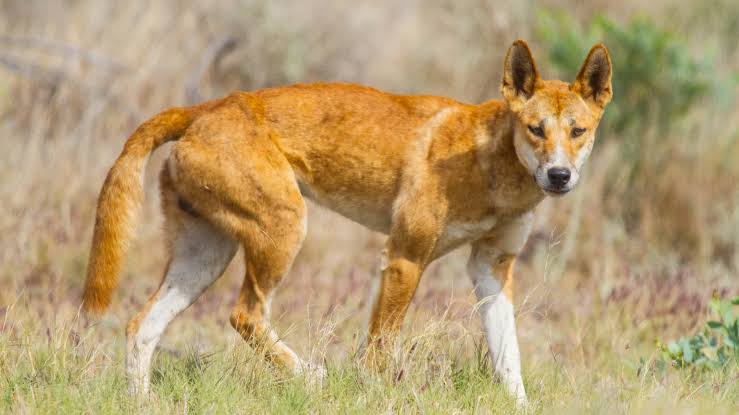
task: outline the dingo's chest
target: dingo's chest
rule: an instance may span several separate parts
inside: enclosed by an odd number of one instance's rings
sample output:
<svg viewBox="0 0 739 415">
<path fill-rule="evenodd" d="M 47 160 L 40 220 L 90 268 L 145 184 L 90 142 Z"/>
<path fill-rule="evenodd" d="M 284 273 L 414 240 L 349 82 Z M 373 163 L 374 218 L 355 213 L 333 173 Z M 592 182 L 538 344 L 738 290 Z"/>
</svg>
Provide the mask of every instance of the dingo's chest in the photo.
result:
<svg viewBox="0 0 739 415">
<path fill-rule="evenodd" d="M 484 217 L 480 220 L 475 222 L 465 222 L 455 221 L 451 222 L 446 226 L 437 243 L 434 257 L 438 257 L 447 253 L 466 243 L 479 239 L 491 231 L 497 222 L 497 217 L 491 215 Z"/>
</svg>

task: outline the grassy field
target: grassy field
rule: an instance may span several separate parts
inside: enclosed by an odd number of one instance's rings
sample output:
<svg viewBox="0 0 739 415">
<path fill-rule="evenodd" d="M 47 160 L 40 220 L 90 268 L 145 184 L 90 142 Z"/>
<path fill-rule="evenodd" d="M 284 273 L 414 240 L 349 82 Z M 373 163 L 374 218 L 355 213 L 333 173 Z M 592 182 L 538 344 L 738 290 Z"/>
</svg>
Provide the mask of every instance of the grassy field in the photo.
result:
<svg viewBox="0 0 739 415">
<path fill-rule="evenodd" d="M 366 316 L 365 296 L 376 273 L 383 237 L 311 204 L 308 237 L 272 308 L 275 323 L 284 339 L 303 356 L 326 365 L 329 376 L 322 386 L 273 372 L 232 330 L 227 320 L 244 272 L 241 254 L 213 287 L 168 328 L 154 363 L 153 396 L 141 401 L 127 396 L 123 365 L 124 326 L 157 286 L 165 262 L 155 177 L 169 149 L 158 149 L 148 166 L 145 212 L 111 311 L 100 320 L 88 320 L 78 309 L 94 219 L 94 203 L 104 176 L 127 136 L 140 122 L 163 108 L 242 89 L 319 80 L 357 82 L 397 92 L 442 94 L 470 103 L 498 97 L 503 54 L 514 38 L 528 38 L 544 77 L 575 78 L 564 50 L 584 58 L 580 43 L 605 39 L 613 54 L 615 99 L 579 188 L 564 199 L 545 201 L 537 210 L 537 223 L 517 266 L 517 324 L 530 405 L 524 413 L 736 413 L 739 406 L 739 365 L 734 361 L 717 370 L 658 368 L 659 343 L 694 333 L 708 320 L 707 304 L 713 296 L 728 298 L 739 294 L 739 72 L 739 6 L 733 1 L 673 2 L 549 0 L 545 2 L 451 1 L 266 2 L 235 0 L 212 6 L 188 0 L 157 2 L 57 2 L 0 0 L 0 413 L 512 413 L 514 405 L 492 378 L 471 284 L 465 274 L 466 248 L 433 263 L 423 278 L 389 369 L 381 373 L 366 372 L 354 359 Z"/>
</svg>

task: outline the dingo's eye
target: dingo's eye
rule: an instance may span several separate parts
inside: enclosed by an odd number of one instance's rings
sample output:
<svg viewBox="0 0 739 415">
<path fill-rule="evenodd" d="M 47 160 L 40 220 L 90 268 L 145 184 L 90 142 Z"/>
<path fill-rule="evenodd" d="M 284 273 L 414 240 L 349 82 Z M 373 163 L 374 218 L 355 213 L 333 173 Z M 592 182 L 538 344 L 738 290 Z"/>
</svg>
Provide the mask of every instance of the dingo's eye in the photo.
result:
<svg viewBox="0 0 739 415">
<path fill-rule="evenodd" d="M 528 128 L 529 131 L 536 136 L 540 137 L 541 138 L 545 138 L 544 129 L 540 126 L 535 126 L 529 125 Z"/>
<path fill-rule="evenodd" d="M 574 127 L 571 132 L 571 136 L 574 138 L 581 136 L 586 130 L 587 129 L 583 128 Z"/>
</svg>

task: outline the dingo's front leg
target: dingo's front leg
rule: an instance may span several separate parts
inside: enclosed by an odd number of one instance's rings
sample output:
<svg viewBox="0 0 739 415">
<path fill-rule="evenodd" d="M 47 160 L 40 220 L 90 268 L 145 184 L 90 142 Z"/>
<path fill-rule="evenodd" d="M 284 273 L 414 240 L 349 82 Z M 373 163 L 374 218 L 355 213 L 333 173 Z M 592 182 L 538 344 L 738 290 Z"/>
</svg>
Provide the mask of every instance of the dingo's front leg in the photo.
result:
<svg viewBox="0 0 739 415">
<path fill-rule="evenodd" d="M 368 352 L 373 353 L 379 348 L 393 340 L 401 326 L 409 305 L 416 290 L 421 274 L 421 267 L 418 263 L 403 257 L 388 260 L 382 272 L 380 285 L 369 322 Z M 371 360 L 373 356 L 367 356 Z"/>
<path fill-rule="evenodd" d="M 520 355 L 516 332 L 513 304 L 513 267 L 516 253 L 521 249 L 527 238 L 531 224 L 531 216 L 528 215 L 493 230 L 494 235 L 473 244 L 472 251 L 467 267 L 468 272 L 475 285 L 475 291 L 479 304 L 479 309 L 491 356 L 495 373 L 506 386 L 509 391 L 521 405 L 527 401 L 521 374 Z"/>
<path fill-rule="evenodd" d="M 369 320 L 367 340 L 363 352 L 366 365 L 373 366 L 383 360 L 382 351 L 393 342 L 401 327 L 409 305 L 416 291 L 421 275 L 428 262 L 436 240 L 439 227 L 433 222 L 423 222 L 402 213 L 397 216 L 397 221 L 382 253 L 381 268 L 381 280 L 373 303 Z"/>
</svg>

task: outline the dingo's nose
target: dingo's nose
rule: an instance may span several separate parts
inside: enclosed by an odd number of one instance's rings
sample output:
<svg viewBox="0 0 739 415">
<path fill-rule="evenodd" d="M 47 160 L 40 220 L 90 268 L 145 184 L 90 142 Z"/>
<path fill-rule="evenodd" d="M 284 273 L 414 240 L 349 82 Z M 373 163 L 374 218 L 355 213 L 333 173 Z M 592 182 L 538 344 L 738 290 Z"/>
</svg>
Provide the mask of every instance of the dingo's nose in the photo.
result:
<svg viewBox="0 0 739 415">
<path fill-rule="evenodd" d="M 547 175 L 551 184 L 556 187 L 562 187 L 567 184 L 571 176 L 570 169 L 558 167 L 554 167 L 547 170 Z"/>
</svg>

